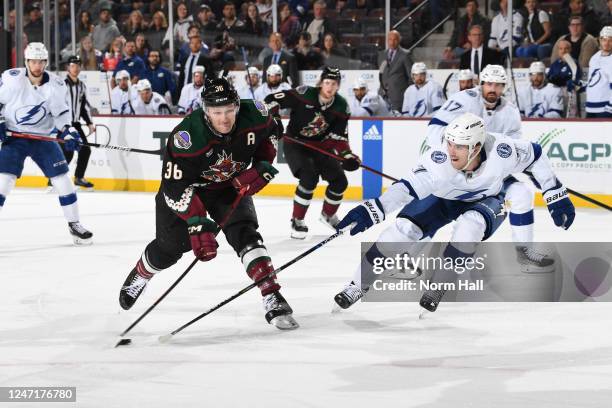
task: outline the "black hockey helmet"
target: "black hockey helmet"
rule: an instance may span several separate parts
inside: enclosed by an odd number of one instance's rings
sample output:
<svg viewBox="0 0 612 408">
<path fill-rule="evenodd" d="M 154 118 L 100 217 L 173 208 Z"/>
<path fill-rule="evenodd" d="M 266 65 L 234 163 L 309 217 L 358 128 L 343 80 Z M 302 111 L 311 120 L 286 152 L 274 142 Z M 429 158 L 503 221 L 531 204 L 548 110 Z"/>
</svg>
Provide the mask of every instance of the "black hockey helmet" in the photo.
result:
<svg viewBox="0 0 612 408">
<path fill-rule="evenodd" d="M 72 64 L 76 64 L 81 65 L 82 62 L 80 57 L 77 55 L 73 55 L 68 58 L 68 65 Z"/>
<path fill-rule="evenodd" d="M 238 94 L 231 83 L 225 78 L 215 78 L 205 80 L 205 85 L 201 95 L 203 106 L 203 108 L 233 104 L 239 107 L 240 101 Z"/>
<path fill-rule="evenodd" d="M 320 81 L 322 81 L 326 79 L 330 79 L 335 80 L 340 84 L 341 78 L 341 73 L 339 68 L 335 67 L 325 66 L 321 72 Z"/>
</svg>

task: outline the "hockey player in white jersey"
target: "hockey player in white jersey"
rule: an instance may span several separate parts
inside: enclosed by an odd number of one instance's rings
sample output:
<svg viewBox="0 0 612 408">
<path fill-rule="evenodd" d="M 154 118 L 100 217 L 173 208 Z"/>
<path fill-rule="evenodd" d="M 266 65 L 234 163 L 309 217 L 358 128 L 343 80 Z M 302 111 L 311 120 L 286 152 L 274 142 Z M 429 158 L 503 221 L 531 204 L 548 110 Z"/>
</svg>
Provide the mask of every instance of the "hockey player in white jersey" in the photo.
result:
<svg viewBox="0 0 612 408">
<path fill-rule="evenodd" d="M 24 52 L 26 68 L 11 69 L 4 72 L 0 80 L 0 106 L 3 106 L 0 122 L 0 211 L 3 207 L 7 197 L 22 173 L 25 159 L 29 157 L 37 164 L 59 195 L 59 200 L 73 240 L 76 245 L 90 244 L 93 234 L 80 224 L 76 190 L 68 173 L 69 169 L 63 153 L 57 142 L 27 139 L 11 136 L 11 132 L 53 137 L 63 140 L 67 150 L 74 151 L 79 149 L 81 141 L 78 132 L 71 125 L 71 117 L 65 81 L 45 70 L 48 59 L 48 53 L 43 43 L 29 43 Z"/>
<path fill-rule="evenodd" d="M 198 66 L 193 67 L 193 82 L 185 85 L 182 89 L 178 103 L 178 114 L 188 114 L 202 106 L 201 94 L 203 89 L 204 81 L 204 74 L 205 70 L 204 66 Z"/>
<path fill-rule="evenodd" d="M 153 91 L 150 82 L 146 79 L 140 79 L 136 86 L 138 93 L 138 98 L 134 101 L 133 106 L 136 115 L 167 115 L 171 114 L 170 108 L 164 98 L 159 94 Z"/>
<path fill-rule="evenodd" d="M 386 103 L 382 97 L 378 94 L 369 92 L 367 82 L 360 78 L 355 81 L 353 88 L 353 95 L 349 96 L 348 100 L 351 112 L 351 116 L 361 116 L 366 117 L 370 116 L 375 117 L 379 117 L 392 116 Z"/>
<path fill-rule="evenodd" d="M 394 184 L 383 194 L 374 200 L 367 201 L 349 211 L 337 226 L 338 230 L 350 227 L 351 236 L 364 231 L 375 224 L 383 222 L 388 215 L 401 208 L 394 223 L 381 233 L 377 242 L 413 243 L 434 235 L 442 227 L 455 221 L 450 243 L 446 247 L 443 256 L 455 259 L 460 257 L 469 258 L 475 254 L 478 242 L 489 239 L 506 217 L 504 210 L 505 190 L 508 184 L 507 178 L 513 174 L 530 171 L 541 186 L 546 204 L 556 226 L 567 229 L 572 225 L 575 215 L 575 210 L 566 189 L 556 177 L 540 145 L 526 141 L 499 136 L 495 137 L 486 133 L 484 120 L 471 113 L 464 113 L 449 124 L 444 133 L 445 142 L 423 153 L 417 166 L 402 179 Z M 346 309 L 360 299 L 371 283 L 369 277 L 363 277 L 358 270 L 350 284 L 334 298 L 339 307 Z M 429 311 L 435 311 L 444 291 L 428 291 L 423 295 L 420 304 Z M 384 255 L 375 243 L 365 254 L 366 261 Z"/>
<path fill-rule="evenodd" d="M 434 116 L 428 125 L 427 144 L 432 148 L 437 148 L 443 141 L 444 130 L 451 121 L 465 112 L 469 112 L 483 118 L 488 133 L 518 139 L 522 136 L 520 114 L 518 108 L 511 102 L 502 96 L 507 80 L 506 73 L 502 66 L 496 65 L 487 65 L 481 72 L 479 89 L 471 89 L 459 92 L 453 95 Z M 509 219 L 512 229 L 513 240 L 516 246 L 518 260 L 522 263 L 524 272 L 528 273 L 539 272 L 550 272 L 554 266 L 553 260 L 535 252 L 530 245 L 533 241 L 534 203 L 534 189 L 524 183 L 514 179 L 506 192 L 506 198 L 510 206 L 510 212 Z"/>
<path fill-rule="evenodd" d="M 267 82 L 264 82 L 255 92 L 255 100 L 263 101 L 265 97 L 273 93 L 292 89 L 288 83 L 283 81 L 283 72 L 281 67 L 277 64 L 273 64 L 268 67 L 266 72 L 267 78 Z"/>
<path fill-rule="evenodd" d="M 246 84 L 238 90 L 238 94 L 241 99 L 255 99 L 255 93 L 260 86 L 260 74 L 258 68 L 252 66 L 247 69 L 247 73 L 245 76 Z"/>
<path fill-rule="evenodd" d="M 475 87 L 474 81 L 475 77 L 473 73 L 470 69 L 464 69 L 459 71 L 458 75 L 459 91 L 463 91 L 467 89 L 471 89 Z"/>
<path fill-rule="evenodd" d="M 586 107 L 587 117 L 592 118 L 612 118 L 612 26 L 606 26 L 601 30 L 599 40 L 601 49 L 591 57 L 589 64 L 588 84 L 586 90 Z"/>
<path fill-rule="evenodd" d="M 118 84 L 111 92 L 111 113 L 119 115 L 133 115 L 134 113 L 133 104 L 138 95 L 132 87 L 130 83 L 130 73 L 126 70 L 121 70 L 115 75 L 115 80 Z"/>
<path fill-rule="evenodd" d="M 529 74 L 530 84 L 526 85 L 519 90 L 519 108 L 522 116 L 530 118 L 561 118 L 563 115 L 563 94 L 561 88 L 557 87 L 552 84 L 545 81 L 545 74 L 546 68 L 543 62 L 537 61 L 531 64 L 529 68 Z"/>
<path fill-rule="evenodd" d="M 444 98 L 442 88 L 438 83 L 432 80 L 427 81 L 427 68 L 424 62 L 415 62 L 411 68 L 411 75 L 414 83 L 407 88 L 404 94 L 402 109 L 402 115 L 406 117 L 429 117 L 444 104 Z"/>
</svg>

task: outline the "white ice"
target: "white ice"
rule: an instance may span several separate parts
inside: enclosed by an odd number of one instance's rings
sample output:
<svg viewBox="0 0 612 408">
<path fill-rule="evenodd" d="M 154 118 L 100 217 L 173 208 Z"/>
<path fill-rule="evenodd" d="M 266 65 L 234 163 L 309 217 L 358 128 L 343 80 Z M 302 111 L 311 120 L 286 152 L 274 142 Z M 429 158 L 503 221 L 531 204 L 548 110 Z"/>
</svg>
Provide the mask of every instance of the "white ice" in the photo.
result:
<svg viewBox="0 0 612 408">
<path fill-rule="evenodd" d="M 55 195 L 36 190 L 17 189 L 9 196 L 0 217 L 0 386 L 77 386 L 77 407 L 372 407 L 609 407 L 612 402 L 612 305 L 604 303 L 449 303 L 427 319 L 418 320 L 419 305 L 404 303 L 361 303 L 338 315 L 330 315 L 333 297 L 351 277 L 359 254 L 359 240 L 376 239 L 380 226 L 360 237 L 340 237 L 278 275 L 301 328 L 292 332 L 280 332 L 265 322 L 258 290 L 253 290 L 180 333 L 166 345 L 156 340 L 250 283 L 231 248 L 222 239 L 218 258 L 208 263 L 199 263 L 177 288 L 128 336 L 134 340 L 132 346 L 113 349 L 117 336 L 171 284 L 193 259 L 188 252 L 176 266 L 157 276 L 132 310 L 125 312 L 118 306 L 118 292 L 124 279 L 154 234 L 154 194 L 136 193 L 80 193 L 79 198 L 83 224 L 96 234 L 93 247 L 73 247 Z M 321 203 L 314 203 L 307 218 L 312 234 L 304 241 L 289 240 L 290 199 L 256 199 L 261 231 L 277 267 L 332 233 L 317 221 Z M 536 210 L 536 238 L 542 241 L 609 241 L 610 214 L 600 210 L 579 209 L 574 226 L 565 232 L 555 227 L 545 209 Z M 509 242 L 510 231 L 506 222 L 494 239 Z M 441 241 L 450 235 L 447 227 L 438 237 Z M 341 213 L 354 204 L 344 203 Z"/>
</svg>

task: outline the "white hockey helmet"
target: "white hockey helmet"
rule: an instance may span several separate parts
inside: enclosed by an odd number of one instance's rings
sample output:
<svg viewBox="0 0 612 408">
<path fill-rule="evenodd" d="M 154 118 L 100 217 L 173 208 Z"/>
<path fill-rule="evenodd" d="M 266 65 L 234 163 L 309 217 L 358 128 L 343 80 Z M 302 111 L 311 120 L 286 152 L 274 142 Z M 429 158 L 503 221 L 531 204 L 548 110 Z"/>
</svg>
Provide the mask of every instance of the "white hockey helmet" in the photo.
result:
<svg viewBox="0 0 612 408">
<path fill-rule="evenodd" d="M 281 67 L 277 64 L 273 64 L 269 66 L 266 72 L 267 76 L 280 75 L 282 79 L 283 72 Z"/>
<path fill-rule="evenodd" d="M 423 62 L 417 62 L 413 64 L 411 68 L 411 74 L 422 74 L 427 72 L 427 67 L 425 63 Z"/>
<path fill-rule="evenodd" d="M 117 80 L 126 79 L 130 80 L 130 75 L 128 71 L 126 70 L 119 70 L 115 76 L 116 81 Z"/>
<path fill-rule="evenodd" d="M 483 119 L 471 113 L 467 112 L 459 116 L 449 123 L 445 130 L 444 135 L 445 140 L 460 145 L 468 146 L 468 159 L 465 165 L 461 170 L 465 170 L 470 164 L 476 156 L 474 153 L 477 145 L 484 146 L 486 135 L 484 123 Z"/>
<path fill-rule="evenodd" d="M 144 91 L 148 89 L 151 90 L 152 88 L 150 81 L 146 79 L 142 79 L 140 80 L 139 80 L 136 86 L 137 91 L 139 92 Z"/>
<path fill-rule="evenodd" d="M 251 66 L 247 68 L 247 74 L 250 75 L 255 75 L 259 76 L 259 71 L 257 67 Z"/>
<path fill-rule="evenodd" d="M 493 65 L 489 64 L 483 68 L 480 74 L 480 83 L 486 82 L 507 84 L 507 77 L 505 69 L 500 65 Z"/>
<path fill-rule="evenodd" d="M 470 69 L 464 69 L 459 71 L 458 78 L 459 81 L 468 80 L 472 80 L 474 79 L 474 75 Z"/>
<path fill-rule="evenodd" d="M 602 38 L 608 37 L 612 37 L 612 26 L 605 26 L 601 29 L 599 37 Z"/>
<path fill-rule="evenodd" d="M 201 65 L 197 65 L 193 67 L 192 72 L 193 73 L 199 73 L 204 74 L 205 70 L 205 67 Z"/>
<path fill-rule="evenodd" d="M 366 81 L 362 78 L 359 78 L 355 80 L 352 90 L 353 89 L 368 89 L 368 86 Z"/>
<path fill-rule="evenodd" d="M 48 60 L 48 52 L 44 44 L 39 42 L 30 42 L 26 47 L 24 51 L 24 58 L 27 62 L 27 60 Z"/>
<path fill-rule="evenodd" d="M 540 61 L 535 61 L 530 64 L 529 71 L 529 75 L 540 74 L 544 74 L 546 70 L 546 67 L 544 63 Z"/>
</svg>

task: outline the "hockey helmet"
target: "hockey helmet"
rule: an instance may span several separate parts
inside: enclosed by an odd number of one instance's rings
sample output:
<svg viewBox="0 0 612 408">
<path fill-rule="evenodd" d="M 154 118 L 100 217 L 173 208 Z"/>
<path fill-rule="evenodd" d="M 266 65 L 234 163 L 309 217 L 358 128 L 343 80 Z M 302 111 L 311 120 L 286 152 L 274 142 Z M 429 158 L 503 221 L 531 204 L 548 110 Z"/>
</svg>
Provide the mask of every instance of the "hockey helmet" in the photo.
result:
<svg viewBox="0 0 612 408">
<path fill-rule="evenodd" d="M 353 87 L 353 89 L 368 89 L 368 86 L 366 81 L 362 78 L 359 78 L 355 80 Z"/>
<path fill-rule="evenodd" d="M 411 68 L 411 73 L 412 75 L 417 74 L 423 74 L 427 72 L 427 67 L 425 63 L 423 62 L 417 62 L 413 64 Z"/>
<path fill-rule="evenodd" d="M 30 42 L 26 47 L 24 51 L 24 59 L 27 69 L 27 60 L 41 60 L 48 61 L 48 52 L 44 44 L 39 42 Z M 46 62 L 45 65 L 46 68 Z"/>
<path fill-rule="evenodd" d="M 283 73 L 282 68 L 277 64 L 273 64 L 269 66 L 266 72 L 267 76 L 271 76 L 280 75 L 282 79 Z"/>
<path fill-rule="evenodd" d="M 483 82 L 498 83 L 507 84 L 507 77 L 506 72 L 501 65 L 491 65 L 491 64 L 484 67 L 480 74 L 480 79 L 481 85 Z"/>
<path fill-rule="evenodd" d="M 193 73 L 199 73 L 204 74 L 205 70 L 205 67 L 201 65 L 197 65 L 193 67 L 192 72 Z"/>
<path fill-rule="evenodd" d="M 612 37 L 612 26 L 605 26 L 601 29 L 599 37 L 602 38 L 608 37 Z"/>
<path fill-rule="evenodd" d="M 470 69 L 464 69 L 459 71 L 458 78 L 459 81 L 469 80 L 473 80 L 474 79 L 474 75 Z"/>
<path fill-rule="evenodd" d="M 257 67 L 252 66 L 247 68 L 247 74 L 250 75 L 255 75 L 259 76 L 259 71 Z M 282 74 L 282 69 L 281 72 Z"/>
<path fill-rule="evenodd" d="M 340 85 L 341 77 L 341 73 L 339 68 L 333 67 L 325 66 L 322 71 L 320 78 L 321 83 L 324 79 L 329 79 L 336 80 Z"/>
<path fill-rule="evenodd" d="M 126 70 L 119 70 L 115 76 L 116 81 L 117 80 L 126 79 L 130 80 L 130 75 L 128 71 Z"/>
<path fill-rule="evenodd" d="M 461 115 L 449 123 L 444 132 L 444 139 L 458 145 L 468 146 L 468 161 L 462 170 L 465 170 L 476 156 L 474 155 L 475 147 L 479 144 L 483 147 L 486 137 L 485 127 L 483 119 L 471 113 L 468 112 Z"/>
<path fill-rule="evenodd" d="M 529 75 L 540 74 L 544 74 L 546 70 L 546 67 L 544 63 L 540 61 L 536 61 L 532 63 L 531 62 L 529 69 Z"/>
<path fill-rule="evenodd" d="M 146 79 L 143 79 L 139 80 L 136 86 L 137 91 L 140 92 L 147 90 L 151 90 L 152 88 L 150 81 Z"/>
<path fill-rule="evenodd" d="M 240 99 L 232 84 L 225 78 L 213 78 L 215 79 L 206 80 L 204 89 L 201 95 L 204 110 L 208 107 L 223 106 L 233 104 L 239 107 Z"/>
</svg>

